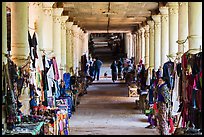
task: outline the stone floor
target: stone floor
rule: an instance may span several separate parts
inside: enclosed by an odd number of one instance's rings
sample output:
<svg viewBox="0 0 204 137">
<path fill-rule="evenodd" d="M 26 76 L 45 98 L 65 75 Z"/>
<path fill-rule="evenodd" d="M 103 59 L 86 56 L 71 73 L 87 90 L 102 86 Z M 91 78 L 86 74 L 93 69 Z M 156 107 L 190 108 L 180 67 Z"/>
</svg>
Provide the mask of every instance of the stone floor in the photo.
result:
<svg viewBox="0 0 204 137">
<path fill-rule="evenodd" d="M 81 97 L 80 103 L 77 107 L 76 112 L 72 116 L 70 120 L 70 127 L 71 131 L 70 134 L 73 135 L 157 135 L 158 133 L 157 129 L 146 129 L 145 127 L 148 125 L 147 118 L 140 110 L 137 110 L 135 103 L 135 97 L 128 97 L 126 84 L 121 84 L 121 82 L 112 83 L 110 78 L 109 80 L 101 78 L 100 80 L 91 85 L 88 89 L 88 94 Z M 106 83 L 103 82 L 106 81 Z"/>
</svg>

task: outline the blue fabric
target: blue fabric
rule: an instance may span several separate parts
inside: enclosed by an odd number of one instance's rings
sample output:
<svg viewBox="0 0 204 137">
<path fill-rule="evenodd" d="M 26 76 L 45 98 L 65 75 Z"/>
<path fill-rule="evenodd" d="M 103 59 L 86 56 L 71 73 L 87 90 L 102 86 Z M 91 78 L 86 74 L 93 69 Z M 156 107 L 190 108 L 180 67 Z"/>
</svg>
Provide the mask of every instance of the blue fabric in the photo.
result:
<svg viewBox="0 0 204 137">
<path fill-rule="evenodd" d="M 34 90 L 30 90 L 30 97 L 33 96 L 34 98 Z"/>
<path fill-rule="evenodd" d="M 95 69 L 100 69 L 102 65 L 102 62 L 100 60 L 96 60 L 95 63 Z"/>
<path fill-rule="evenodd" d="M 196 108 L 196 92 L 198 92 L 194 89 L 193 88 L 192 95 L 192 104 L 193 108 Z"/>
<path fill-rule="evenodd" d="M 59 81 L 55 81 L 55 85 L 57 90 L 55 90 L 55 97 L 58 98 L 59 98 L 61 94 L 60 93 L 60 88 L 58 82 Z"/>
<path fill-rule="evenodd" d="M 65 85 L 63 88 L 61 85 L 62 84 L 59 85 L 60 91 L 60 96 L 64 96 L 62 97 L 66 96 L 70 96 L 66 93 Z"/>
<path fill-rule="evenodd" d="M 100 69 L 95 69 L 95 70 L 94 73 L 95 71 L 94 77 L 94 81 L 97 75 L 97 80 L 99 80 L 100 73 Z"/>
<path fill-rule="evenodd" d="M 36 106 L 37 106 L 37 104 L 34 98 L 30 100 L 30 108 L 32 108 Z"/>
<path fill-rule="evenodd" d="M 149 104 L 153 104 L 153 89 L 151 87 L 149 90 Z"/>
<path fill-rule="evenodd" d="M 173 89 L 174 85 L 174 81 L 170 78 L 175 78 L 173 77 L 172 77 L 174 69 L 174 62 L 169 61 L 165 63 L 164 62 L 163 69 L 163 77 L 164 77 L 168 80 L 166 81 L 167 83 L 168 88 Z"/>
<path fill-rule="evenodd" d="M 70 73 L 64 73 L 63 75 L 63 79 L 65 83 L 65 88 L 66 90 L 70 90 L 70 77 L 71 77 Z"/>
</svg>

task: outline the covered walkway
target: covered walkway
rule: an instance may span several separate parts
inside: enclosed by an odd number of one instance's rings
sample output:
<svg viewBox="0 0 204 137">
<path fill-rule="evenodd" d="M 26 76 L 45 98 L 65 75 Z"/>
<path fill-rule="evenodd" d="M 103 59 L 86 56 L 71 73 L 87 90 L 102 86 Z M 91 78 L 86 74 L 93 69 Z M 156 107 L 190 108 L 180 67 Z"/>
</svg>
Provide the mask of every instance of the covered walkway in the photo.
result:
<svg viewBox="0 0 204 137">
<path fill-rule="evenodd" d="M 102 79 L 96 84 L 91 85 L 88 89 L 88 94 L 84 95 L 81 99 L 80 103 L 77 108 L 75 113 L 73 115 L 70 123 L 71 129 L 71 135 L 157 135 L 158 131 L 155 129 L 150 129 L 144 128 L 149 124 L 147 121 L 147 117 L 141 111 L 136 108 L 135 101 L 135 97 L 127 97 L 127 88 L 125 84 L 100 84 L 100 81 L 104 81 L 111 82 L 111 80 L 106 80 Z"/>
</svg>

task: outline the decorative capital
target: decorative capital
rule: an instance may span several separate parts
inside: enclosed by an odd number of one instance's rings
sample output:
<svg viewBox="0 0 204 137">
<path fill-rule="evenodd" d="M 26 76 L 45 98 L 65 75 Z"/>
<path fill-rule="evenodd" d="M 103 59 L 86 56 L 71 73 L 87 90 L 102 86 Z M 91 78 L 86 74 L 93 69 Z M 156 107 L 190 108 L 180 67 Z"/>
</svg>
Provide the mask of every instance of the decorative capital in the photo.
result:
<svg viewBox="0 0 204 137">
<path fill-rule="evenodd" d="M 149 29 L 154 28 L 154 21 L 152 20 L 151 20 L 147 21 L 147 22 L 150 27 L 151 28 Z"/>
<path fill-rule="evenodd" d="M 63 12 L 63 8 L 53 8 L 53 16 L 61 16 L 62 12 Z"/>
<path fill-rule="evenodd" d="M 167 4 L 169 8 L 169 15 L 173 15 L 178 14 L 178 2 L 170 2 Z"/>
<path fill-rule="evenodd" d="M 43 8 L 52 8 L 52 7 L 55 2 L 43 2 Z"/>
<path fill-rule="evenodd" d="M 179 6 L 187 6 L 188 4 L 188 2 L 178 2 Z"/>
<path fill-rule="evenodd" d="M 140 29 L 140 30 L 142 34 L 146 31 L 145 30 L 142 26 Z"/>
<path fill-rule="evenodd" d="M 155 24 L 161 22 L 161 15 L 152 15 L 152 19 L 154 20 Z"/>
<path fill-rule="evenodd" d="M 70 30 L 72 28 L 73 22 L 66 22 L 66 27 Z"/>
<path fill-rule="evenodd" d="M 149 27 L 150 29 L 149 25 L 145 25 L 144 28 L 145 29 L 145 33 L 149 33 Z"/>
<path fill-rule="evenodd" d="M 162 14 L 161 19 L 162 24 L 163 22 L 167 22 L 168 20 L 168 15 L 163 15 Z"/>
<path fill-rule="evenodd" d="M 148 38 L 149 37 L 149 33 L 147 32 L 145 32 L 144 35 L 145 38 Z"/>
<path fill-rule="evenodd" d="M 45 15 L 50 16 L 52 16 L 52 8 L 43 8 L 43 13 L 44 11 Z"/>
<path fill-rule="evenodd" d="M 29 2 L 28 6 L 29 4 L 29 7 L 32 6 L 35 8 L 41 8 L 43 6 L 42 2 Z"/>
<path fill-rule="evenodd" d="M 66 21 L 68 18 L 68 16 L 61 16 L 61 28 L 64 30 L 66 30 Z"/>
<path fill-rule="evenodd" d="M 168 7 L 160 7 L 159 10 L 162 16 L 163 15 L 168 15 Z"/>
<path fill-rule="evenodd" d="M 161 23 L 155 23 L 155 29 L 158 29 L 161 25 Z"/>
<path fill-rule="evenodd" d="M 60 23 L 61 22 L 60 17 L 54 16 L 53 18 L 53 22 L 56 23 Z"/>
</svg>

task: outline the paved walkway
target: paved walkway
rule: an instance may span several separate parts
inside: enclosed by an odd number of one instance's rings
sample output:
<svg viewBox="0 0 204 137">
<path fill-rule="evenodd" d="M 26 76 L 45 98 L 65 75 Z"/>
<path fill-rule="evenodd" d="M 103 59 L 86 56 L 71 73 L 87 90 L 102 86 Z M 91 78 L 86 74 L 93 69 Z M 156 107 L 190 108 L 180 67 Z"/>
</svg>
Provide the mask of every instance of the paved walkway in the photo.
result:
<svg viewBox="0 0 204 137">
<path fill-rule="evenodd" d="M 104 79 L 101 79 L 92 85 L 88 89 L 88 94 L 81 97 L 80 103 L 76 109 L 76 112 L 72 116 L 70 120 L 71 135 L 157 135 L 158 133 L 156 129 L 148 129 L 144 128 L 148 125 L 147 116 L 141 113 L 141 111 L 137 110 L 135 104 L 135 97 L 128 97 L 126 85 L 117 83 L 111 84 L 104 84 L 106 83 L 101 84 Z"/>
</svg>

